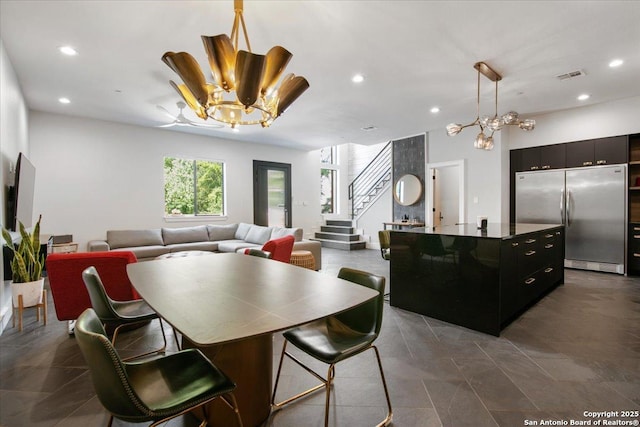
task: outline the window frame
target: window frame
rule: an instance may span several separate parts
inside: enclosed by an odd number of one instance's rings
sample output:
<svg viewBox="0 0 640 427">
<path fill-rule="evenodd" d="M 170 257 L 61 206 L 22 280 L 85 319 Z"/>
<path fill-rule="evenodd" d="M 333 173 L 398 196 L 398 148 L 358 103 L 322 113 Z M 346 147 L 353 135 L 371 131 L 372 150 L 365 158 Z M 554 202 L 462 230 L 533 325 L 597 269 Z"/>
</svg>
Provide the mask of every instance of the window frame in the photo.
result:
<svg viewBox="0 0 640 427">
<path fill-rule="evenodd" d="M 163 190 L 163 216 L 165 222 L 178 222 L 191 221 L 195 222 L 210 221 L 223 221 L 227 219 L 227 166 L 225 161 L 220 159 L 214 159 L 194 156 L 176 155 L 165 155 L 163 158 Z M 195 214 L 197 206 L 197 185 L 194 180 L 194 185 L 192 189 L 194 201 L 193 214 L 172 214 L 167 212 L 166 197 L 166 173 L 164 168 L 164 164 L 167 158 L 172 159 L 184 160 L 194 162 L 194 178 L 197 176 L 197 162 L 203 162 L 216 163 L 221 165 L 222 173 L 222 212 L 219 214 Z"/>
</svg>

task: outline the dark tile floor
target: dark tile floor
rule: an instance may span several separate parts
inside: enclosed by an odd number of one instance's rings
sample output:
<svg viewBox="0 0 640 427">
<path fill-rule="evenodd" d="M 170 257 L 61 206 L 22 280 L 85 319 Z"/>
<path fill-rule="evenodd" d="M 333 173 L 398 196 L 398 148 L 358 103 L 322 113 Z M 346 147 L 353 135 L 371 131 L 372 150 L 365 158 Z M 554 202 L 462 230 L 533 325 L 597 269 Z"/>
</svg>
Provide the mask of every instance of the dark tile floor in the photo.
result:
<svg viewBox="0 0 640 427">
<path fill-rule="evenodd" d="M 640 279 L 567 269 L 565 284 L 555 290 L 503 331 L 499 338 L 483 334 L 387 306 L 382 331 L 377 343 L 380 350 L 393 404 L 395 426 L 510 426 L 541 425 L 548 420 L 566 422 L 547 425 L 571 425 L 571 420 L 588 420 L 584 411 L 618 411 L 618 415 L 598 419 L 637 421 L 639 416 L 621 411 L 640 411 Z M 34 310 L 29 310 L 22 333 L 9 326 L 0 337 L 0 427 L 59 426 L 80 427 L 106 425 L 107 416 L 94 394 L 90 378 L 74 338 L 66 333 L 66 322 L 58 322 L 51 304 L 48 326 L 36 323 Z M 368 352 L 337 366 L 330 425 L 355 427 L 374 425 L 384 417 L 385 403 L 373 353 Z M 388 265 L 375 250 L 347 252 L 323 248 L 323 274 L 336 274 L 340 267 L 349 266 L 388 276 Z M 273 414 L 267 425 L 275 427 L 322 426 L 324 397 L 316 395 Z M 157 344 L 161 338 L 155 322 L 147 327 L 123 334 L 120 349 L 125 355 Z M 293 363 L 286 361 L 279 396 L 285 396 L 311 383 L 312 378 Z M 168 423 L 171 427 L 197 425 L 194 419 L 188 416 Z M 279 354 L 283 338 L 276 336 L 273 352 Z M 116 426 L 132 425 L 116 421 Z"/>
</svg>

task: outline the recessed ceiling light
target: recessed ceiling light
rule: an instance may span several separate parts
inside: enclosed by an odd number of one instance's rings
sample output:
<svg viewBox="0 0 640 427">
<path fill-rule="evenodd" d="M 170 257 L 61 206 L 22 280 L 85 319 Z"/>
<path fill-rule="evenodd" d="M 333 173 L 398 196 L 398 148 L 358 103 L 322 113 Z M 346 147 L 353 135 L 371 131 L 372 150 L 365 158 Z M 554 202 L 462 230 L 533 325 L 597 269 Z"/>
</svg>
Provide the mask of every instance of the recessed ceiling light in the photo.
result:
<svg viewBox="0 0 640 427">
<path fill-rule="evenodd" d="M 440 108 L 438 107 L 435 107 L 431 108 L 430 112 L 435 114 L 436 113 L 440 112 Z"/>
<path fill-rule="evenodd" d="M 609 63 L 609 67 L 613 68 L 621 66 L 624 62 L 622 59 L 614 59 Z"/>
<path fill-rule="evenodd" d="M 69 46 L 63 46 L 59 48 L 59 50 L 60 52 L 68 56 L 74 56 L 78 54 L 78 53 L 73 47 Z"/>
<path fill-rule="evenodd" d="M 352 78 L 352 82 L 356 83 L 360 83 L 364 81 L 364 75 L 360 74 L 355 74 Z"/>
<path fill-rule="evenodd" d="M 64 97 L 62 97 L 58 99 L 59 103 L 64 104 L 69 104 L 71 102 L 68 98 Z"/>
<path fill-rule="evenodd" d="M 584 101 L 590 98 L 590 95 L 588 94 L 582 94 L 577 97 L 577 99 L 580 101 Z"/>
</svg>

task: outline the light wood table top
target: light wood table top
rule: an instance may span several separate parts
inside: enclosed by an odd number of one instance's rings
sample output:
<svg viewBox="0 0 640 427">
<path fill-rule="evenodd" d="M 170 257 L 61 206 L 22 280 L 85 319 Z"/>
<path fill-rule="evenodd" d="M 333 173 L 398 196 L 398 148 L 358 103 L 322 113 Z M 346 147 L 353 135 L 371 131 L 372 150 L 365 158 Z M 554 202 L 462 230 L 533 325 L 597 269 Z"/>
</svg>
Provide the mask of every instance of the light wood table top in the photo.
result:
<svg viewBox="0 0 640 427">
<path fill-rule="evenodd" d="M 375 297 L 377 292 L 362 286 L 324 274 L 276 261 L 236 253 L 230 254 L 219 254 L 209 257 L 190 257 L 134 263 L 126 267 L 133 286 L 152 308 L 181 333 L 197 345 L 204 346 L 234 341 L 283 330 L 347 310 Z"/>
</svg>

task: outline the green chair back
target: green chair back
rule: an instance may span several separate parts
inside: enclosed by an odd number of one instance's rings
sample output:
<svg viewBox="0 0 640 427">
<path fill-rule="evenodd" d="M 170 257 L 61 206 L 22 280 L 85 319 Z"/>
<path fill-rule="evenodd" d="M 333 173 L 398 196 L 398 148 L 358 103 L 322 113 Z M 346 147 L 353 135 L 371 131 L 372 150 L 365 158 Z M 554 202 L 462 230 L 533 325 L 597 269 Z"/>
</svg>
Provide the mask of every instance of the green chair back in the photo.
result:
<svg viewBox="0 0 640 427">
<path fill-rule="evenodd" d="M 339 278 L 376 290 L 379 293 L 377 297 L 359 306 L 340 314 L 333 316 L 352 329 L 362 333 L 374 333 L 377 337 L 381 328 L 383 315 L 384 301 L 385 278 L 381 276 L 375 275 L 364 271 L 343 267 L 338 274 Z"/>
<path fill-rule="evenodd" d="M 377 233 L 379 234 L 379 240 L 381 251 L 381 256 L 386 260 L 390 260 L 390 234 L 389 230 L 381 230 Z"/>
<path fill-rule="evenodd" d="M 97 396 L 104 407 L 117 418 L 145 421 L 149 419 L 149 413 L 145 406 L 130 387 L 125 366 L 107 337 L 101 321 L 94 310 L 90 308 L 84 311 L 76 321 L 75 330 L 75 336 L 90 372 Z"/>
<path fill-rule="evenodd" d="M 99 318 L 104 322 L 113 321 L 117 321 L 119 317 L 114 309 L 110 299 L 107 294 L 105 288 L 95 267 L 91 266 L 83 271 L 82 276 L 90 298 L 92 307 Z"/>
</svg>

